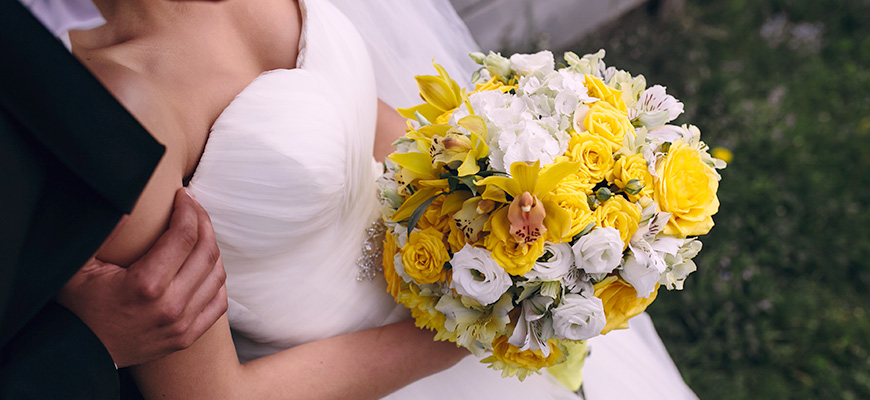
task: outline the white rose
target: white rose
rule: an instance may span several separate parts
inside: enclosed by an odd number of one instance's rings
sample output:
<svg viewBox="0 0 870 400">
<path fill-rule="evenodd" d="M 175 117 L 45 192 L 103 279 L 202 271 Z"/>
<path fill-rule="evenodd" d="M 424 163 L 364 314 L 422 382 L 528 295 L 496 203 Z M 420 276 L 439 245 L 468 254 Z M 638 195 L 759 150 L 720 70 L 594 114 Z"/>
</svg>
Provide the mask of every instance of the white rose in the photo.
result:
<svg viewBox="0 0 870 400">
<path fill-rule="evenodd" d="M 467 245 L 454 255 L 450 263 L 453 269 L 453 276 L 451 286 L 461 295 L 470 297 L 483 305 L 489 305 L 496 301 L 511 287 L 512 283 L 510 276 L 492 257 L 489 251 Z"/>
<path fill-rule="evenodd" d="M 603 228 L 597 227 L 587 234 L 581 237 L 572 247 L 575 257 L 576 265 L 587 273 L 592 274 L 606 274 L 611 272 L 619 265 L 622 258 L 623 243 L 618 230 L 614 228 L 610 227 Z"/>
<path fill-rule="evenodd" d="M 557 244 L 546 242 L 544 246 L 544 257 L 547 261 L 537 261 L 531 270 L 524 275 L 527 279 L 541 281 L 561 281 L 569 272 L 574 262 L 574 255 L 571 246 L 566 243 L 561 243 Z"/>
<path fill-rule="evenodd" d="M 538 73 L 545 75 L 554 71 L 555 67 L 555 60 L 553 54 L 549 51 L 544 50 L 534 54 L 513 54 L 510 58 L 512 69 L 522 75 L 529 75 Z"/>
<path fill-rule="evenodd" d="M 567 294 L 563 297 L 562 304 L 555 308 L 552 313 L 553 317 L 553 327 L 557 337 L 563 337 L 570 340 L 583 340 L 598 336 L 606 324 L 606 319 L 604 313 L 603 304 L 600 299 L 589 294 L 588 297 L 580 294 Z"/>
</svg>

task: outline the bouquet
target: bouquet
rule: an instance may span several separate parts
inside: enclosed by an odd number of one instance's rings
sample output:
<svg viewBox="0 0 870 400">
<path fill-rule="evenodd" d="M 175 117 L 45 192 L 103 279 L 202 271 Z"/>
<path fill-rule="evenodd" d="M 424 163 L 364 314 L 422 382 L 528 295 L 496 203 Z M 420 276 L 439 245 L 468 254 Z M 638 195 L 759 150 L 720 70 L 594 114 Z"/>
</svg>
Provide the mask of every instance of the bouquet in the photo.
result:
<svg viewBox="0 0 870 400">
<path fill-rule="evenodd" d="M 626 322 L 653 302 L 660 286 L 680 291 L 687 276 L 697 268 L 692 260 L 702 247 L 696 236 L 706 234 L 713 226 L 712 216 L 718 211 L 718 170 L 726 163 L 710 156 L 696 126 L 667 124 L 683 112 L 683 105 L 658 85 L 647 88 L 645 78 L 604 65 L 602 51 L 580 57 L 570 52 L 565 54 L 566 65 L 557 68 L 552 53 L 516 54 L 507 59 L 496 53 L 470 55 L 482 67 L 472 76 L 473 90 L 465 91 L 436 63 L 437 75 L 416 77 L 424 104 L 398 111 L 408 119 L 407 134 L 396 142 L 397 149 L 385 163 L 385 172 L 379 179 L 380 197 L 386 230 L 382 265 L 390 294 L 409 309 L 418 327 L 436 331 L 436 340 L 449 340 L 485 358 L 481 361 L 509 376 L 523 378 L 544 368 L 582 364 L 586 339 L 628 326 Z"/>
</svg>

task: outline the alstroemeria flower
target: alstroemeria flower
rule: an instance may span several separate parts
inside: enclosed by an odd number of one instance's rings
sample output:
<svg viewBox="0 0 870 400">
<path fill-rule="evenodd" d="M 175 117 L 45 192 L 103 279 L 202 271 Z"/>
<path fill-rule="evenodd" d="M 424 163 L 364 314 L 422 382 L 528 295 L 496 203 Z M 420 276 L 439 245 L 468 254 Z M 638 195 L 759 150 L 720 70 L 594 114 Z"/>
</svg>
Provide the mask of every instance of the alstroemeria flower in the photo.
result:
<svg viewBox="0 0 870 400">
<path fill-rule="evenodd" d="M 462 207 L 453 215 L 454 222 L 464 235 L 467 243 L 475 243 L 480 240 L 482 231 L 489 217 L 496 204 L 491 200 L 485 200 L 478 196 L 466 200 L 462 203 Z"/>
<path fill-rule="evenodd" d="M 553 319 L 544 317 L 553 304 L 554 298 L 539 295 L 522 301 L 522 311 L 519 317 L 513 332 L 509 339 L 509 343 L 517 347 L 521 350 L 541 351 L 545 357 L 549 355 L 550 349 L 547 343 L 554 333 L 553 326 Z"/>
<path fill-rule="evenodd" d="M 550 240 L 556 243 L 562 242 L 570 229 L 571 216 L 555 202 L 550 199 L 550 193 L 563 178 L 578 171 L 580 167 L 579 162 L 560 162 L 542 172 L 539 161 L 531 165 L 523 162 L 516 162 L 511 165 L 511 177 L 493 176 L 485 178 L 477 182 L 478 186 L 494 185 L 513 197 L 508 213 L 509 226 L 502 221 L 492 221 L 493 233 L 503 240 L 510 234 L 517 243 L 527 243 L 534 242 L 543 237 L 546 232 L 550 230 Z M 490 198 L 496 202 L 502 199 Z M 483 198 L 487 199 L 486 191 Z"/>
<path fill-rule="evenodd" d="M 486 348 L 495 340 L 496 336 L 502 333 L 510 320 L 508 313 L 513 309 L 512 297 L 511 293 L 505 293 L 495 304 L 485 307 L 472 304 L 465 304 L 463 297 L 449 293 L 439 299 L 434 309 L 444 314 L 445 318 L 444 325 L 445 329 L 456 334 L 456 344 L 467 348 L 474 354 L 480 356 Z"/>
<path fill-rule="evenodd" d="M 632 120 L 636 119 L 650 130 L 656 129 L 677 118 L 684 110 L 683 104 L 670 95 L 666 94 L 666 88 L 660 85 L 656 85 L 645 90 L 634 107 L 628 109 L 628 118 Z"/>
</svg>

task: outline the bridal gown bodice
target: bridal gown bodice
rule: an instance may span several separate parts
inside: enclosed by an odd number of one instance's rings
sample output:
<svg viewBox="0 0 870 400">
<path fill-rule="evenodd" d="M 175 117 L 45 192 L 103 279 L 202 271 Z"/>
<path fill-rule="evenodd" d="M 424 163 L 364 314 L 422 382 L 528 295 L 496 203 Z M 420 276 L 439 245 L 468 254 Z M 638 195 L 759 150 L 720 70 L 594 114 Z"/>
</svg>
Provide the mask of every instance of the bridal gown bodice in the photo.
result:
<svg viewBox="0 0 870 400">
<path fill-rule="evenodd" d="M 310 341 L 382 325 L 397 307 L 383 289 L 380 280 L 358 282 L 356 262 L 367 227 L 376 217 L 378 207 L 372 154 L 377 102 L 374 79 L 364 44 L 344 17 L 323 1 L 299 2 L 304 20 L 296 68 L 266 71 L 242 91 L 215 121 L 199 165 L 188 186 L 212 218 L 227 274 L 228 315 L 241 359 L 247 360 Z"/>
<path fill-rule="evenodd" d="M 210 215 L 227 274 L 228 316 L 239 356 L 242 362 L 312 341 L 371 328 L 407 318 L 407 311 L 391 299 L 380 276 L 360 281 L 357 263 L 369 224 L 378 217 L 375 180 L 377 169 L 372 157 L 377 108 L 375 76 L 366 46 L 350 21 L 326 0 L 299 0 L 303 23 L 296 68 L 264 72 L 237 95 L 215 122 L 189 188 Z M 548 375 L 533 375 L 521 383 L 514 378 L 504 380 L 497 371 L 485 368 L 475 357 L 467 357 L 456 366 L 412 384 L 389 396 L 394 399 L 578 399 Z M 613 396 L 615 377 L 643 370 L 656 369 L 660 363 L 643 364 L 646 344 L 634 348 L 619 343 L 601 368 L 598 381 L 605 393 L 590 399 L 638 398 L 634 396 Z M 669 391 L 658 397 L 641 385 L 637 391 L 646 398 L 684 398 Z M 675 369 L 659 341 L 651 346 Z M 650 376 L 647 383 L 659 382 L 658 376 Z M 648 339 L 657 341 L 654 329 Z M 682 384 L 677 371 L 674 378 Z"/>
</svg>

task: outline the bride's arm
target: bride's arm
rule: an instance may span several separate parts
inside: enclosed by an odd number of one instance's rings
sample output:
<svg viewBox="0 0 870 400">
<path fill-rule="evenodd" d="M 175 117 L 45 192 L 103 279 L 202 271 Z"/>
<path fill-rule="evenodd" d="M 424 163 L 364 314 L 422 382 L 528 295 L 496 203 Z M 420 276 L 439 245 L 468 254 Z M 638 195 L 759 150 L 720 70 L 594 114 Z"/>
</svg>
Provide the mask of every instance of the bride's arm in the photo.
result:
<svg viewBox="0 0 870 400">
<path fill-rule="evenodd" d="M 243 364 L 239 364 L 225 315 L 191 347 L 154 362 L 135 367 L 133 371 L 140 388 L 148 398 L 298 398 L 327 399 L 378 398 L 423 377 L 444 369 L 458 362 L 467 352 L 451 343 L 434 341 L 432 332 L 419 330 L 409 321 L 313 342 Z M 96 258 L 126 266 L 146 251 L 167 226 L 175 191 L 181 186 L 185 162 L 190 155 L 181 126 L 173 125 L 174 111 L 163 103 L 148 100 L 158 97 L 147 83 L 121 71 L 121 77 L 112 77 L 117 71 L 102 71 L 99 75 L 104 83 L 156 138 L 167 147 L 167 151 L 121 232 L 101 249 Z"/>
<path fill-rule="evenodd" d="M 337 399 L 372 399 L 379 398 L 416 380 L 444 369 L 456 363 L 466 352 L 449 343 L 433 341 L 431 333 L 417 329 L 410 321 L 312 342 L 239 365 L 231 342 L 230 333 L 225 317 L 189 349 L 173 354 L 161 360 L 136 367 L 134 373 L 146 398 L 162 397 L 191 399 L 248 398 Z"/>
<path fill-rule="evenodd" d="M 376 160 L 383 161 L 395 148 L 392 144 L 405 133 L 406 125 L 406 120 L 393 108 L 381 100 L 378 100 L 378 108 L 376 134 L 374 148 L 374 156 Z"/>
</svg>

